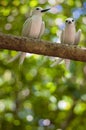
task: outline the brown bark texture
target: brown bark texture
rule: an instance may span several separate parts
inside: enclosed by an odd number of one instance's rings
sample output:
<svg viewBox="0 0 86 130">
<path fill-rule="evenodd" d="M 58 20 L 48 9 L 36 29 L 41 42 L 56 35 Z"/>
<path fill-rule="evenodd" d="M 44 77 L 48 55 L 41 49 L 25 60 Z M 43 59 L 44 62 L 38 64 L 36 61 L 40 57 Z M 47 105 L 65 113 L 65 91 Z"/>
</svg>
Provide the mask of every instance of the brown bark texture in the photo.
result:
<svg viewBox="0 0 86 130">
<path fill-rule="evenodd" d="M 58 57 L 66 59 L 74 60 L 79 61 L 86 62 L 86 48 L 82 47 L 84 48 L 77 47 L 73 45 L 69 45 L 50 42 L 51 41 L 46 41 L 35 39 L 22 37 L 16 36 L 0 33 L 0 49 L 5 49 L 19 51 L 30 53 L 32 53 L 42 55 L 49 56 Z"/>
</svg>

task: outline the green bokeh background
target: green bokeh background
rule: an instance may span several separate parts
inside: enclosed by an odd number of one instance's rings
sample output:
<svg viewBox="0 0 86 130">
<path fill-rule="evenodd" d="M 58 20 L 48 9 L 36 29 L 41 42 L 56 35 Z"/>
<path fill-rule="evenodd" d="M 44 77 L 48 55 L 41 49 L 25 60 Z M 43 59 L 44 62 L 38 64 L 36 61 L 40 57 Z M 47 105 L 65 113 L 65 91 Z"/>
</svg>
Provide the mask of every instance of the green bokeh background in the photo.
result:
<svg viewBox="0 0 86 130">
<path fill-rule="evenodd" d="M 67 70 L 64 63 L 51 67 L 52 62 L 53 63 L 52 59 L 46 56 L 35 55 L 35 54 L 27 56 L 21 68 L 19 68 L 18 60 L 12 63 L 7 63 L 8 59 L 16 55 L 19 52 L 5 50 L 1 50 L 0 53 L 0 130 L 20 130 L 18 129 L 25 130 L 86 130 L 86 63 L 81 62 L 71 61 L 70 69 Z M 63 9 L 62 12 L 54 14 L 49 12 L 43 15 L 43 19 L 46 24 L 46 28 L 45 33 L 42 39 L 54 42 L 59 37 L 58 35 L 60 31 L 61 31 L 59 27 L 56 23 L 59 19 L 63 21 L 68 17 L 72 16 L 73 10 L 75 9 L 82 8 L 86 0 L 82 1 L 83 0 L 75 0 L 77 1 L 71 0 L 37 0 L 0 0 L 0 32 L 20 36 L 23 24 L 26 19 L 30 14 L 30 10 L 37 6 L 42 6 L 40 7 L 46 8 L 58 5 L 61 5 Z M 76 21 L 76 27 L 77 29 L 81 28 L 82 30 L 81 41 L 79 45 L 85 47 L 86 45 L 86 17 L 84 13 Z"/>
</svg>

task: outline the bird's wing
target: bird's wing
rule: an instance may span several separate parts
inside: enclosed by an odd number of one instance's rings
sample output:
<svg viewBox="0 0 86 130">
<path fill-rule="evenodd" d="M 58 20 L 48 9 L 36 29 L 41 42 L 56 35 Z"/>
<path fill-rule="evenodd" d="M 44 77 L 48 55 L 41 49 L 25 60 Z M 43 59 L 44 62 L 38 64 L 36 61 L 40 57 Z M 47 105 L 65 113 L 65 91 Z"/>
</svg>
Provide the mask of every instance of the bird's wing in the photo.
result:
<svg viewBox="0 0 86 130">
<path fill-rule="evenodd" d="M 63 45 L 64 43 L 64 31 L 63 29 L 61 35 L 60 40 Z"/>
<path fill-rule="evenodd" d="M 32 17 L 29 17 L 25 22 L 23 25 L 22 34 L 22 36 L 28 37 L 31 27 L 32 21 Z M 9 60 L 8 63 L 12 62 L 19 58 L 20 57 L 19 65 L 20 64 L 22 64 L 25 58 L 26 54 L 27 53 L 21 52 L 19 52 L 16 56 Z"/>
<path fill-rule="evenodd" d="M 29 35 L 31 27 L 32 21 L 32 17 L 29 17 L 25 22 L 23 25 L 22 34 L 22 36 L 27 37 L 29 37 Z M 19 65 L 22 65 L 26 56 L 26 53 L 24 52 L 19 52 L 21 53 L 19 63 Z"/>
<path fill-rule="evenodd" d="M 81 29 L 79 29 L 75 36 L 75 40 L 74 45 L 78 45 L 78 44 L 80 41 L 81 33 Z"/>
<path fill-rule="evenodd" d="M 32 21 L 32 17 L 29 17 L 25 22 L 23 25 L 22 34 L 22 36 L 28 37 L 29 35 L 29 33 L 31 29 Z"/>
<path fill-rule="evenodd" d="M 43 21 L 41 27 L 40 31 L 39 38 L 44 34 L 45 28 L 45 23 Z"/>
</svg>

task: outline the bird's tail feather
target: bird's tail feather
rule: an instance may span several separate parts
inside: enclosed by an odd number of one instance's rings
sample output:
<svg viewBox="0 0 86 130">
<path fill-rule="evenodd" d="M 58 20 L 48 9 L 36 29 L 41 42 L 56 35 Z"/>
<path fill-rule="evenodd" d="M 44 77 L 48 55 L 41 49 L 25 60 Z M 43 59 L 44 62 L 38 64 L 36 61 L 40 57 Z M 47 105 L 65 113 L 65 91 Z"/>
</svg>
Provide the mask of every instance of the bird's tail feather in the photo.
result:
<svg viewBox="0 0 86 130">
<path fill-rule="evenodd" d="M 57 66 L 56 65 L 61 63 L 63 60 L 65 63 L 65 65 L 68 70 L 69 70 L 70 64 L 70 60 L 68 59 L 64 59 L 60 58 L 56 60 L 55 61 L 52 65 L 51 63 L 51 67 Z"/>
<path fill-rule="evenodd" d="M 23 64 L 26 54 L 25 52 L 19 52 L 15 57 L 11 58 L 8 62 L 9 63 L 13 62 L 19 58 L 20 58 L 19 63 L 21 66 Z"/>
<path fill-rule="evenodd" d="M 64 60 L 65 59 L 60 58 L 56 60 L 55 61 L 52 65 L 51 63 L 51 67 L 54 67 L 55 66 Z"/>
<path fill-rule="evenodd" d="M 70 60 L 68 59 L 63 60 L 65 61 L 65 65 L 68 70 L 69 70 L 70 66 Z"/>
<path fill-rule="evenodd" d="M 24 52 L 22 52 L 20 56 L 19 65 L 22 65 L 26 56 L 26 53 Z"/>
<path fill-rule="evenodd" d="M 19 52 L 19 53 L 8 61 L 8 63 L 14 62 L 16 60 L 20 57 L 22 52 Z"/>
</svg>

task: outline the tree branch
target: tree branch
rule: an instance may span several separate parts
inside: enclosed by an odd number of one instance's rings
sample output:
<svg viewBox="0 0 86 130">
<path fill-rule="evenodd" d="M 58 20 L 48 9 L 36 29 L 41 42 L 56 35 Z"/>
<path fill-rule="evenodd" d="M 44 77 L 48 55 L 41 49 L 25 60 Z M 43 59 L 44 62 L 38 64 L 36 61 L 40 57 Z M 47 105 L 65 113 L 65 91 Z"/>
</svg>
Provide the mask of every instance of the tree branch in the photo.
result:
<svg viewBox="0 0 86 130">
<path fill-rule="evenodd" d="M 61 58 L 74 60 L 86 62 L 86 48 L 82 48 L 73 46 L 70 45 L 70 46 L 63 44 L 54 43 L 46 41 L 35 39 L 28 38 L 15 36 L 4 34 L 0 33 L 0 49 L 5 49 L 12 50 L 21 51 L 25 52 L 38 54 L 43 55 L 50 56 L 59 57 Z"/>
</svg>

